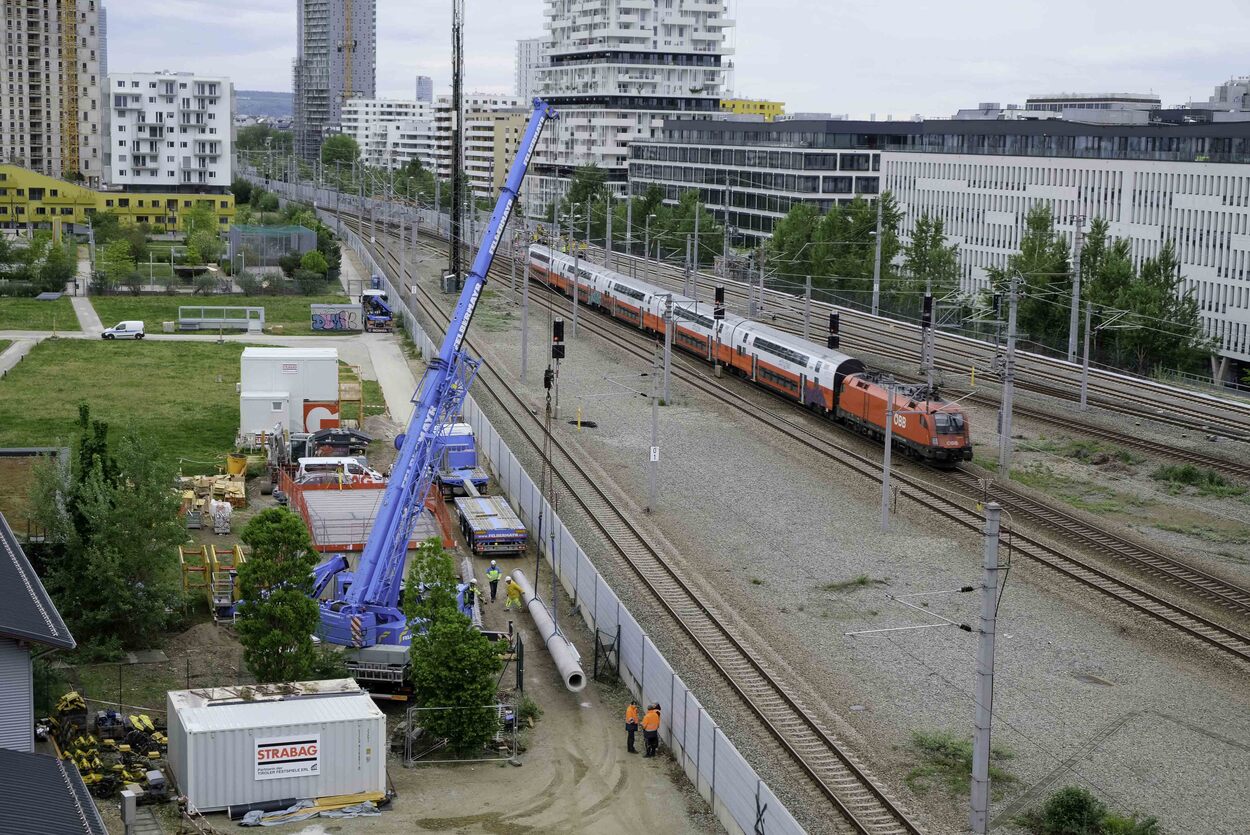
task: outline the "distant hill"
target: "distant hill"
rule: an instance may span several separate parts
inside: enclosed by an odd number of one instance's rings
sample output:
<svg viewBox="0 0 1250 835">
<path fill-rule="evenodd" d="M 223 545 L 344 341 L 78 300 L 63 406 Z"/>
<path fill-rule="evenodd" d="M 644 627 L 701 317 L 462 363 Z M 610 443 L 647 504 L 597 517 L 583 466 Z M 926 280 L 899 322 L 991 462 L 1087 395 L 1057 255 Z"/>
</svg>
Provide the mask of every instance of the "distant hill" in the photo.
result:
<svg viewBox="0 0 1250 835">
<path fill-rule="evenodd" d="M 293 113 L 292 94 L 288 92 L 256 91 L 249 90 L 235 90 L 236 115 L 247 116 L 291 117 Z"/>
</svg>

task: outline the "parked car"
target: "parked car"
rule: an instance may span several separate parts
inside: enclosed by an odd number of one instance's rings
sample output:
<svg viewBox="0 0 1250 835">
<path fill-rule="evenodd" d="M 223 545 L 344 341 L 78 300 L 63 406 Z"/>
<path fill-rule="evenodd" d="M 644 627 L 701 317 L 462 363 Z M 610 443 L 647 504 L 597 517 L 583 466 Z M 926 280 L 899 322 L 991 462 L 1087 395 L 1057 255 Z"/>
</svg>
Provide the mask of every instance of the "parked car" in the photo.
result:
<svg viewBox="0 0 1250 835">
<path fill-rule="evenodd" d="M 145 326 L 143 321 L 135 320 L 125 320 L 112 327 L 105 329 L 101 335 L 103 339 L 128 338 L 139 340 L 143 339 L 145 334 Z"/>
</svg>

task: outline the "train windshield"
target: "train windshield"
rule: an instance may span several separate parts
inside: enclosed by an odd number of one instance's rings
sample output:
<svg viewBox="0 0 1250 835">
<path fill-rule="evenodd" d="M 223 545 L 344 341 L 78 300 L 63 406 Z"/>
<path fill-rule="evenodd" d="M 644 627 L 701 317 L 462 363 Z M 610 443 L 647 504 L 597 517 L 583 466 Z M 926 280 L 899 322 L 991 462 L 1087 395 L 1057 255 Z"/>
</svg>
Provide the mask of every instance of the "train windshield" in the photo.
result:
<svg viewBox="0 0 1250 835">
<path fill-rule="evenodd" d="M 938 412 L 934 414 L 936 430 L 939 434 L 961 434 L 964 429 L 964 416 L 960 413 L 952 413 Z"/>
</svg>

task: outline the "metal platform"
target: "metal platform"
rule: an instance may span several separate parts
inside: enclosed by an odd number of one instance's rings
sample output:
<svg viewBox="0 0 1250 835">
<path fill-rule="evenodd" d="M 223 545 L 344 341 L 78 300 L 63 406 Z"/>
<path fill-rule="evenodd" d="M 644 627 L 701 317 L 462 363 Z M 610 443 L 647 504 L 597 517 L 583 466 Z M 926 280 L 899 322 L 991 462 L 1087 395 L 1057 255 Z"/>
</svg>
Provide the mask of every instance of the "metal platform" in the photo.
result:
<svg viewBox="0 0 1250 835">
<path fill-rule="evenodd" d="M 356 489 L 346 490 L 305 490 L 300 492 L 306 511 L 306 518 L 315 548 L 321 552 L 361 550 L 373 526 L 384 493 L 383 489 Z M 421 513 L 409 543 L 411 547 L 430 537 L 442 536 L 437 523 L 428 513 Z"/>
</svg>

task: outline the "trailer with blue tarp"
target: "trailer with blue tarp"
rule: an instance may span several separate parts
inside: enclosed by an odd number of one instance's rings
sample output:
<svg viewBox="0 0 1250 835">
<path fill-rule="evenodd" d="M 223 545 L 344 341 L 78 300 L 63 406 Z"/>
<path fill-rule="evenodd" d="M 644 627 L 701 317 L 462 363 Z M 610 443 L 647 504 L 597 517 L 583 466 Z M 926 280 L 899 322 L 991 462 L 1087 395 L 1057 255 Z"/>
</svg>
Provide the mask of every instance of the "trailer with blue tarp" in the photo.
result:
<svg viewBox="0 0 1250 835">
<path fill-rule="evenodd" d="M 473 552 L 481 554 L 520 553 L 525 551 L 528 539 L 527 531 L 522 522 L 502 496 L 469 496 L 455 498 L 455 505 L 461 528 L 468 546 Z"/>
</svg>

